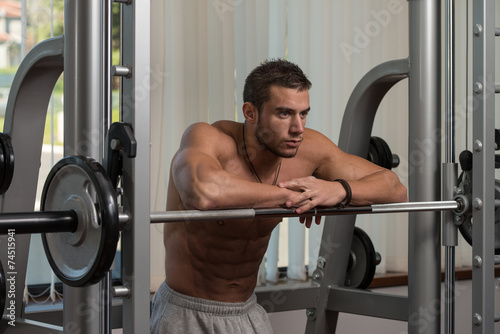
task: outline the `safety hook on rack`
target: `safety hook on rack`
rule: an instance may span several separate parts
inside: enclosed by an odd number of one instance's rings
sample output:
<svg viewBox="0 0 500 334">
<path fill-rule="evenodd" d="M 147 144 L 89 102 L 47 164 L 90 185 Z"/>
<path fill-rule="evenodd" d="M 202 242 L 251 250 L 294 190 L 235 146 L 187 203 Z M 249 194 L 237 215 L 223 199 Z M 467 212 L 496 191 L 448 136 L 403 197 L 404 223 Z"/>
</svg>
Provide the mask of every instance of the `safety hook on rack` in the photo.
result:
<svg viewBox="0 0 500 334">
<path fill-rule="evenodd" d="M 115 189 L 118 185 L 119 176 L 123 174 L 123 154 L 126 153 L 128 158 L 135 158 L 137 149 L 137 142 L 134 136 L 132 127 L 130 124 L 121 122 L 115 122 L 109 128 L 107 136 L 107 150 L 106 169 Z"/>
</svg>

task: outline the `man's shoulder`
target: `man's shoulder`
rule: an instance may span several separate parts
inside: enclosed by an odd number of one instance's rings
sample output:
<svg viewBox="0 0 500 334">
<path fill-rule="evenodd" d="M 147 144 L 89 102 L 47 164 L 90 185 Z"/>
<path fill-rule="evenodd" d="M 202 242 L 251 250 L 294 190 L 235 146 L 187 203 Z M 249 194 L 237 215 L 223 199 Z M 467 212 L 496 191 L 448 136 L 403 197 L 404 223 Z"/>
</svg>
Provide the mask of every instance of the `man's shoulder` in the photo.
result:
<svg viewBox="0 0 500 334">
<path fill-rule="evenodd" d="M 301 149 L 299 149 L 297 155 L 304 159 L 308 161 L 315 162 L 319 164 L 324 163 L 325 159 L 335 159 L 340 151 L 337 145 L 325 135 L 318 131 L 308 128 L 306 128 L 303 134 L 303 141 L 301 145 Z"/>
<path fill-rule="evenodd" d="M 327 136 L 320 132 L 316 130 L 314 130 L 310 128 L 305 128 L 303 135 L 304 143 L 315 146 L 331 145 L 336 146 Z"/>
<path fill-rule="evenodd" d="M 240 123 L 232 121 L 222 120 L 224 121 L 218 121 L 214 123 L 210 124 L 205 122 L 199 122 L 191 124 L 185 131 L 188 134 L 202 132 L 210 132 L 231 135 L 229 134 L 236 133 L 236 128 L 241 127 Z"/>
<path fill-rule="evenodd" d="M 181 142 L 181 148 L 190 148 L 197 147 L 200 149 L 205 150 L 210 148 L 210 150 L 214 149 L 215 151 L 226 150 L 230 147 L 234 146 L 238 123 L 227 121 L 221 121 L 211 124 L 200 122 L 192 124 L 186 129 Z"/>
<path fill-rule="evenodd" d="M 241 123 L 239 123 L 234 121 L 224 120 L 214 122 L 211 126 L 217 129 L 223 133 L 231 136 L 232 138 L 238 131 L 238 129 L 241 129 Z"/>
<path fill-rule="evenodd" d="M 224 136 L 229 134 L 229 128 L 227 125 L 221 126 L 220 122 L 218 122 L 211 124 L 204 122 L 198 122 L 190 125 L 184 132 L 183 137 L 187 139 L 188 138 L 204 138 L 206 139 L 216 137 L 220 141 Z"/>
</svg>

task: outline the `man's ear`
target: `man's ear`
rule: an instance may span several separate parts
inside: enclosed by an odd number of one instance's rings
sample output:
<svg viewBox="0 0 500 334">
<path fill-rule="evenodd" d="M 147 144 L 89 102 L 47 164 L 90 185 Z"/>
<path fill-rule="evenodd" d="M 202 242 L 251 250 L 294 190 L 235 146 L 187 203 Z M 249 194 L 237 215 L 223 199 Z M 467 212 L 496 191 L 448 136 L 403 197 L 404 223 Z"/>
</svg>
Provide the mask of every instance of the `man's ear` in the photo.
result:
<svg viewBox="0 0 500 334">
<path fill-rule="evenodd" d="M 257 108 L 251 103 L 249 102 L 245 102 L 242 107 L 242 111 L 245 118 L 247 122 L 251 123 L 255 123 L 257 122 L 258 112 Z"/>
</svg>

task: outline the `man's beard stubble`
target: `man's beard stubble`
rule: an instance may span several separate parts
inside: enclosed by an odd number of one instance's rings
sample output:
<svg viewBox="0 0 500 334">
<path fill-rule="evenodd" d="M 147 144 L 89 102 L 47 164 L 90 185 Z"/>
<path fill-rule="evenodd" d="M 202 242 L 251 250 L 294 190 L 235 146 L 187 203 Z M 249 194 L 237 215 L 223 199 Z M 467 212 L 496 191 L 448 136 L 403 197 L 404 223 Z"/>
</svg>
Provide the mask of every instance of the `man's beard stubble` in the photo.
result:
<svg viewBox="0 0 500 334">
<path fill-rule="evenodd" d="M 288 154 L 279 150 L 276 148 L 269 145 L 273 140 L 275 135 L 273 131 L 269 129 L 264 129 L 261 124 L 259 119 L 257 126 L 255 130 L 255 135 L 258 141 L 262 147 L 269 152 L 279 157 L 284 158 L 294 158 L 297 153 L 300 146 L 293 152 Z"/>
</svg>

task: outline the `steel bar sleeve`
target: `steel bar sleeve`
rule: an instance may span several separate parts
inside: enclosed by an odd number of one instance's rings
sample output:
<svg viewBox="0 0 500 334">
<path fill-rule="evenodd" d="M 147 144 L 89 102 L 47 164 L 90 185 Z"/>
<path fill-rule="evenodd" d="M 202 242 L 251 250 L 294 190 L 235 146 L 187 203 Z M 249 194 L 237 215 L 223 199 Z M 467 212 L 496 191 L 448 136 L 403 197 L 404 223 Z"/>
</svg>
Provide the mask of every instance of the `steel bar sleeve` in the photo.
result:
<svg viewBox="0 0 500 334">
<path fill-rule="evenodd" d="M 17 234 L 49 233 L 54 232 L 72 232 L 76 231 L 78 224 L 78 219 L 76 213 L 73 211 L 63 211 L 59 212 L 34 212 L 12 213 L 0 213 L 0 235 L 6 235 L 11 229 Z"/>
</svg>

